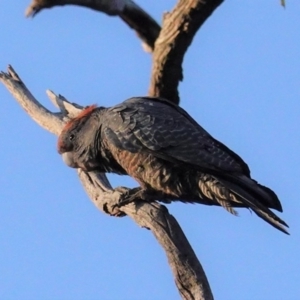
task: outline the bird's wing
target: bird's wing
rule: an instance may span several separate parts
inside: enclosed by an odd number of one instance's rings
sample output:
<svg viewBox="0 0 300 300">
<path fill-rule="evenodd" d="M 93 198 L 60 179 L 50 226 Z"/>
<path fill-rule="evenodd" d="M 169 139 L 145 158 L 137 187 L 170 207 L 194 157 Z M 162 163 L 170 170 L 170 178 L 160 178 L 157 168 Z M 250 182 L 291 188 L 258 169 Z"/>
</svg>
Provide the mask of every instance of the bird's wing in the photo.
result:
<svg viewBox="0 0 300 300">
<path fill-rule="evenodd" d="M 102 129 L 105 136 L 114 146 L 131 152 L 150 151 L 156 156 L 175 163 L 180 163 L 184 162 L 202 170 L 236 172 L 249 176 L 249 169 L 242 159 L 232 151 L 209 135 L 204 129 L 181 108 L 165 100 L 157 98 L 145 98 L 131 98 L 118 105 L 108 109 L 103 121 L 104 126 Z"/>
</svg>

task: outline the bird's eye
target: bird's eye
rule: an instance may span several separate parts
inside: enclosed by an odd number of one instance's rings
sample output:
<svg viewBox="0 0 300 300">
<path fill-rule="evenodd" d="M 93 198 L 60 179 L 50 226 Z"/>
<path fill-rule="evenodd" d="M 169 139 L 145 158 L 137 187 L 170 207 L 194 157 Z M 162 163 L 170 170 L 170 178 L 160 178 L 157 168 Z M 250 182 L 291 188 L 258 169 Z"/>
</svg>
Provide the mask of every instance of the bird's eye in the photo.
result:
<svg viewBox="0 0 300 300">
<path fill-rule="evenodd" d="M 69 137 L 69 140 L 72 141 L 74 139 L 75 135 L 73 134 L 72 133 Z"/>
</svg>

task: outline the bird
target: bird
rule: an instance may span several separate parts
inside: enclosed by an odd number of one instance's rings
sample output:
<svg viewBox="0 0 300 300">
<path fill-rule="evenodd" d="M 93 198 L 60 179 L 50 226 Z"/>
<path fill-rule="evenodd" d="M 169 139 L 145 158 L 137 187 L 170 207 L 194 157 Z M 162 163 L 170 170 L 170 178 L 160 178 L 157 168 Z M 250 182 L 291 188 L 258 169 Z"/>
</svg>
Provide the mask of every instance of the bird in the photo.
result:
<svg viewBox="0 0 300 300">
<path fill-rule="evenodd" d="M 114 106 L 106 108 L 95 105 L 88 106 L 76 117 L 67 122 L 58 138 L 57 147 L 58 152 L 69 167 L 80 168 L 86 172 L 94 171 L 124 175 L 129 175 L 139 183 L 139 187 L 133 189 L 120 200 L 120 206 L 135 200 L 158 201 L 168 203 L 175 201 L 221 206 L 233 215 L 237 215 L 235 208 L 243 207 L 249 209 L 268 223 L 284 233 L 289 234 L 287 230 L 288 225 L 274 213 L 271 209 L 282 212 L 282 206 L 276 194 L 270 189 L 260 184 L 251 177 L 249 168 L 242 158 L 223 144 L 214 138 L 191 117 L 184 109 L 170 101 L 159 97 L 133 97 Z"/>
</svg>

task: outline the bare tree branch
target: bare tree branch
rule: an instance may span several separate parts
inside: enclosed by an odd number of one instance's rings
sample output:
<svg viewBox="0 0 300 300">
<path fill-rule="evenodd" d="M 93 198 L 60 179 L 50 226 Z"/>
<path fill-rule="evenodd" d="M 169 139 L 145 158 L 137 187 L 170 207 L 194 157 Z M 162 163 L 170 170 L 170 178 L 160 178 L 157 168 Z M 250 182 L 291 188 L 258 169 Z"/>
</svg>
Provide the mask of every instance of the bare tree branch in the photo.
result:
<svg viewBox="0 0 300 300">
<path fill-rule="evenodd" d="M 43 9 L 66 5 L 77 5 L 86 7 L 103 12 L 109 15 L 118 15 L 131 27 L 137 32 L 137 34 L 143 41 L 147 45 L 146 50 L 153 51 L 153 61 L 151 79 L 149 91 L 149 96 L 156 96 L 166 98 L 175 103 L 179 104 L 179 96 L 178 89 L 179 81 L 183 80 L 182 64 L 184 56 L 196 33 L 201 26 L 213 12 L 224 0 L 180 0 L 173 10 L 169 13 L 164 14 L 163 29 L 154 21 L 154 19 L 131 0 L 33 0 L 26 12 L 26 16 L 33 16 Z"/>
<path fill-rule="evenodd" d="M 63 125 L 62 118 L 62 114 L 53 114 L 38 102 L 24 84 L 12 67 L 8 66 L 8 73 L 0 72 L 0 79 L 9 91 L 22 107 L 29 115 L 32 119 L 36 121 L 40 126 L 49 131 L 57 135 L 61 132 L 61 129 Z"/>
<path fill-rule="evenodd" d="M 183 299 L 190 299 L 209 300 L 213 299 L 212 293 L 208 282 L 202 267 L 189 243 L 175 218 L 169 214 L 166 207 L 157 203 L 150 203 L 139 201 L 139 199 L 134 203 L 118 208 L 116 206 L 124 192 L 129 190 L 126 188 L 119 188 L 113 189 L 105 175 L 106 174 L 93 172 L 86 173 L 78 168 L 78 175 L 87 193 L 98 209 L 108 214 L 116 216 L 121 216 L 128 215 L 140 226 L 150 229 L 165 251 L 175 279 L 175 282 Z M 68 102 L 64 97 L 55 95 L 53 92 L 49 91 L 47 93 L 52 102 L 61 109 L 61 113 L 52 113 L 41 105 L 33 96 L 10 65 L 7 73 L 2 72 L 0 75 L 0 80 L 29 115 L 41 126 L 47 130 L 57 135 L 61 132 L 66 120 L 77 115 L 81 110 L 81 106 Z"/>
<path fill-rule="evenodd" d="M 178 89 L 179 81 L 183 80 L 182 64 L 185 53 L 192 41 L 197 31 L 206 20 L 213 12 L 224 0 L 180 0 L 171 13 L 165 13 L 161 32 L 155 44 L 155 49 L 153 55 L 153 59 L 151 81 L 149 91 L 149 95 L 152 96 L 163 97 L 177 104 L 179 103 L 179 96 Z"/>
<path fill-rule="evenodd" d="M 76 5 L 89 8 L 98 11 L 103 12 L 111 16 L 118 16 L 128 25 L 135 30 L 137 34 L 141 39 L 149 52 L 152 52 L 154 48 L 154 44 L 159 34 L 161 28 L 155 20 L 133 1 L 129 0 L 33 0 L 26 10 L 25 15 L 34 17 L 37 13 L 46 8 L 51 8 L 57 6 L 72 5 Z"/>
</svg>

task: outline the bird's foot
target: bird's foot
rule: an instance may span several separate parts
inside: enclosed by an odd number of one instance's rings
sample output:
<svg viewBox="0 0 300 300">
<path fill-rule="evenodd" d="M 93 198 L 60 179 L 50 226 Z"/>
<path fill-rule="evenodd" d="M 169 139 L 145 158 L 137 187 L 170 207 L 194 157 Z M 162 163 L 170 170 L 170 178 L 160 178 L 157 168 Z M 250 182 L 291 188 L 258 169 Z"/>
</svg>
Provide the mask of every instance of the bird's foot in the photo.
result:
<svg viewBox="0 0 300 300">
<path fill-rule="evenodd" d="M 121 196 L 118 204 L 116 205 L 119 207 L 120 207 L 133 202 L 136 201 L 143 201 L 152 202 L 157 200 L 161 197 L 160 193 L 151 190 L 147 190 L 140 187 L 136 187 L 138 188 L 133 188 L 129 190 L 128 190 Z"/>
</svg>

